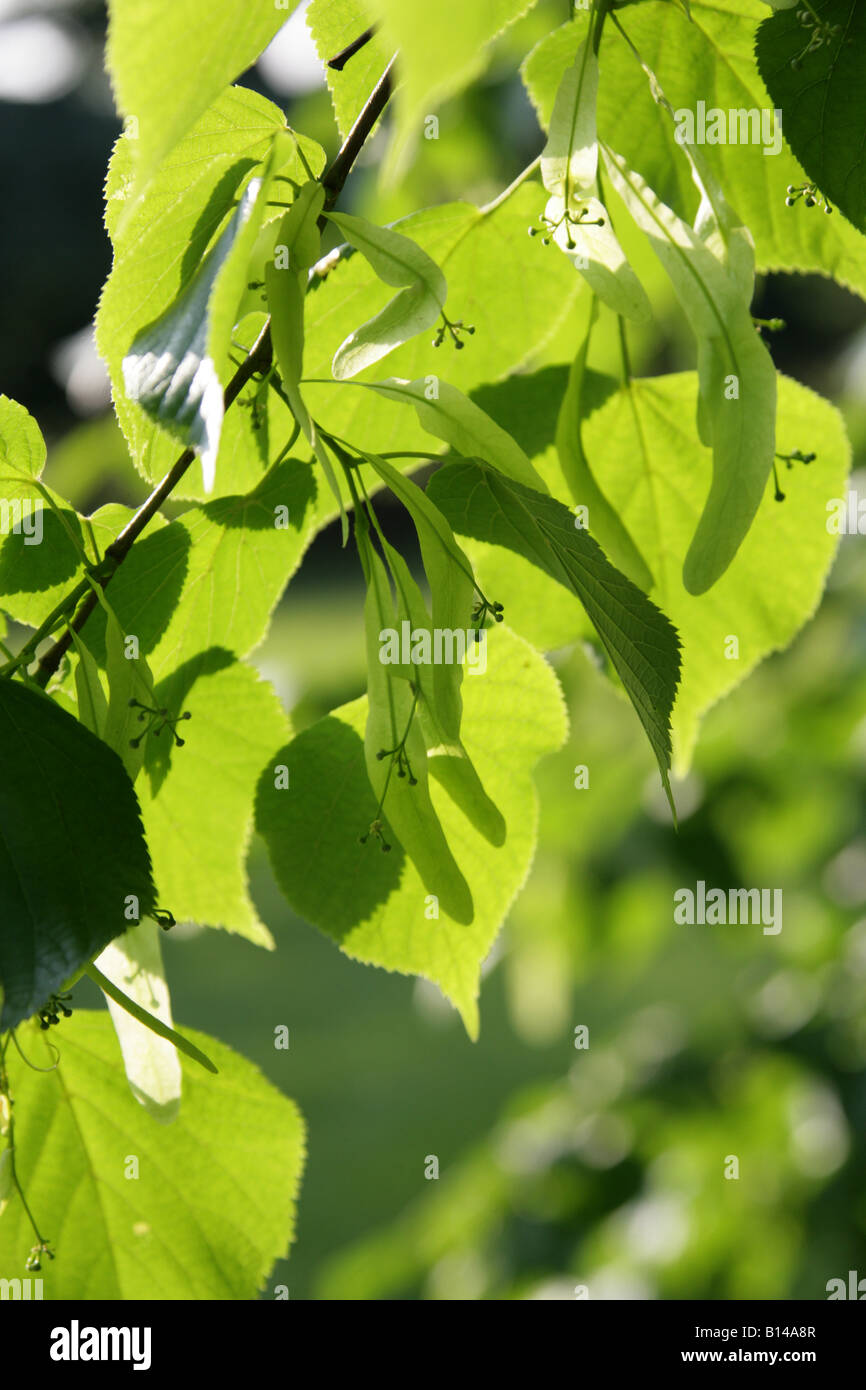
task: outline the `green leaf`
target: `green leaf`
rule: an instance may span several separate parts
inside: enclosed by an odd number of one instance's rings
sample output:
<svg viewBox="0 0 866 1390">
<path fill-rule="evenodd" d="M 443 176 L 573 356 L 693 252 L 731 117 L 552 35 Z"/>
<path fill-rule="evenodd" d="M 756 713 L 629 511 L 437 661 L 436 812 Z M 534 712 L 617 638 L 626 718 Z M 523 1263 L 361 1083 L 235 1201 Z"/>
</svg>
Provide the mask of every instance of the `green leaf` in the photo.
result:
<svg viewBox="0 0 866 1390">
<path fill-rule="evenodd" d="M 326 67 L 326 75 L 340 135 L 345 139 L 386 67 L 392 55 L 386 38 L 380 30 L 339 70 Z M 361 0 L 312 0 L 305 14 L 305 19 L 320 58 L 326 64 L 362 35 L 372 23 L 372 5 Z"/>
<path fill-rule="evenodd" d="M 423 128 L 423 119 L 445 100 L 459 93 L 484 69 L 486 48 L 501 32 L 532 7 L 534 0 L 478 0 L 470 6 L 463 0 L 441 0 L 434 6 L 406 5 L 403 0 L 370 0 L 370 7 L 382 22 L 384 35 L 391 52 L 399 51 L 400 88 L 398 92 L 396 129 L 387 165 L 391 178 L 403 172 Z"/>
<path fill-rule="evenodd" d="M 575 593 L 585 608 L 642 723 L 656 757 L 668 797 L 671 750 L 670 717 L 680 672 L 678 635 L 666 616 L 610 564 L 598 545 L 587 532 L 576 527 L 574 517 L 555 499 L 540 495 L 475 462 L 446 465 L 432 479 L 427 492 L 458 532 L 514 550 Z"/>
<path fill-rule="evenodd" d="M 273 171 L 279 194 L 269 191 L 265 196 L 286 199 L 292 187 L 283 178 L 302 183 L 309 177 L 279 108 L 252 91 L 234 87 L 221 95 L 161 166 L 141 204 L 121 227 L 121 213 L 128 203 L 134 142 L 126 135 L 115 145 L 106 186 L 106 221 L 114 246 L 114 264 L 101 298 L 97 320 L 97 344 L 110 369 L 116 412 L 137 469 L 152 483 L 160 480 L 178 457 L 178 443 L 124 395 L 122 361 L 134 337 L 164 316 L 183 292 L 231 215 L 244 187 L 254 178 L 265 178 L 268 157 L 280 137 Z M 254 487 L 292 433 L 292 414 L 273 390 L 249 383 L 236 406 L 225 417 L 216 464 L 215 493 L 239 493 Z M 174 491 L 176 497 L 204 498 L 200 464 L 194 464 Z M 298 137 L 306 164 L 318 173 L 324 167 L 325 153 L 312 141 Z M 262 266 L 231 266 L 227 282 L 241 290 L 247 279 L 262 278 Z M 213 359 L 220 381 L 225 384 L 237 365 L 222 351 Z M 231 308 L 220 304 L 217 316 L 222 333 Z M 264 321 L 263 312 L 249 341 L 250 345 Z M 259 400 L 258 412 L 239 407 Z"/>
<path fill-rule="evenodd" d="M 129 214 L 160 163 L 179 143 L 226 87 L 252 66 L 296 6 L 289 0 L 284 4 L 250 5 L 233 0 L 212 0 L 205 13 L 196 0 L 110 0 L 107 63 L 119 109 L 136 138 Z"/>
<path fill-rule="evenodd" d="M 464 537 L 462 545 L 471 560 L 478 581 L 489 598 L 503 603 L 508 626 L 540 650 L 551 651 L 579 640 L 594 642 L 595 632 L 581 605 L 574 602 L 574 594 L 522 556 L 499 546 Z M 521 374 L 503 383 L 477 389 L 474 399 L 521 445 L 553 495 L 567 506 L 573 501 L 586 506 L 587 496 L 577 493 L 573 500 L 557 455 L 558 422 L 568 399 L 569 369 L 564 365 L 549 365 L 530 374 Z M 598 404 L 616 383 L 588 371 L 580 411 L 588 411 L 590 402 Z M 589 528 L 592 534 L 598 508 L 590 509 Z M 634 546 L 626 532 L 628 546 Z"/>
<path fill-rule="evenodd" d="M 209 647 L 219 647 L 244 658 L 261 642 L 281 593 L 298 566 L 315 529 L 315 482 L 309 465 L 292 458 L 274 466 L 253 491 L 244 496 L 227 496 L 183 513 L 179 518 L 137 541 L 113 579 L 107 594 L 125 632 L 136 636 L 157 681 L 166 677 Z M 98 660 L 104 659 L 104 615 L 97 611 L 83 630 Z"/>
<path fill-rule="evenodd" d="M 377 275 L 386 285 L 406 287 L 373 318 L 349 335 L 337 350 L 331 367 L 337 380 L 351 377 L 380 360 L 396 347 L 434 324 L 443 310 L 447 294 L 447 282 L 435 262 L 410 239 L 388 228 L 380 228 L 364 219 L 343 214 L 329 213 L 329 218 L 344 234 L 349 242 L 362 253 Z"/>
<path fill-rule="evenodd" d="M 423 379 L 408 381 L 388 377 L 379 383 L 369 383 L 369 388 L 390 399 L 414 406 L 420 423 L 425 431 L 448 444 L 460 455 L 482 457 L 505 476 L 541 491 L 546 490 L 545 485 L 518 444 L 478 406 L 449 383 L 437 380 L 433 385 Z"/>
<path fill-rule="evenodd" d="M 273 943 L 249 896 L 245 864 L 252 828 L 252 803 L 259 777 L 273 772 L 279 750 L 286 741 L 288 724 L 271 687 L 221 649 L 213 646 L 156 684 L 157 704 L 166 707 L 174 718 L 187 711 L 191 719 L 180 726 L 186 745 L 172 748 L 169 732 L 147 738 L 144 768 L 136 783 L 162 905 L 171 910 L 178 921 L 188 920 L 238 933 L 267 948 Z"/>
<path fill-rule="evenodd" d="M 606 495 L 640 545 L 657 581 L 651 593 L 675 625 L 682 641 L 682 676 L 673 715 L 675 765 L 682 775 L 688 768 L 701 717 L 712 704 L 737 685 L 770 652 L 786 647 L 817 607 L 837 544 L 837 537 L 828 533 L 828 498 L 844 498 L 851 453 L 838 412 L 807 389 L 783 377 L 779 378 L 778 447 L 783 452 L 815 450 L 818 459 L 808 466 L 779 467 L 786 502 L 776 503 L 772 484 L 767 487 L 752 528 L 727 572 L 708 594 L 695 598 L 684 589 L 680 568 L 711 469 L 710 455 L 686 425 L 698 389 L 694 373 L 636 380 L 613 395 L 584 421 L 584 439 L 592 457 L 604 462 L 597 475 Z M 730 636 L 737 639 L 736 655 L 731 655 Z"/>
<path fill-rule="evenodd" d="M 774 104 L 759 73 L 754 54 L 756 25 L 768 15 L 760 0 L 736 0 L 721 7 L 713 0 L 692 0 L 690 21 L 675 5 L 639 4 L 622 16 L 623 27 L 659 80 L 675 112 L 690 112 L 697 121 L 697 93 L 707 114 L 715 109 L 724 112 L 754 111 L 766 114 L 768 142 L 744 142 L 705 145 L 704 153 L 727 197 L 753 235 L 758 270 L 812 271 L 833 278 L 866 298 L 866 245 L 861 234 L 844 219 L 805 207 L 802 199 L 791 209 L 785 205 L 788 185 L 802 186 L 807 179 L 801 166 L 773 131 L 771 117 Z M 699 202 L 683 147 L 677 142 L 676 127 L 659 112 L 643 70 L 614 26 L 606 24 L 602 48 L 603 79 L 598 98 L 599 135 L 645 178 L 664 202 L 691 223 Z M 564 25 L 547 36 L 523 63 L 523 76 L 543 126 L 548 122 L 559 80 L 585 34 L 585 23 L 580 15 L 576 22 Z"/>
<path fill-rule="evenodd" d="M 133 1095 L 152 1117 L 164 1124 L 175 1120 L 180 1107 L 182 1082 L 181 1061 L 175 1046 L 140 1023 L 110 997 L 105 996 L 120 1046 L 125 1071 Z M 159 938 L 161 928 L 151 919 L 146 919 L 107 946 L 95 961 L 98 970 L 126 996 L 170 1028 L 173 1021 Z"/>
<path fill-rule="evenodd" d="M 0 469 L 5 469 L 7 465 L 17 473 L 28 473 L 35 479 L 40 476 L 46 460 L 46 447 L 38 424 L 22 405 L 4 395 L 0 395 Z"/>
<path fill-rule="evenodd" d="M 305 1127 L 295 1104 L 266 1080 L 255 1066 L 217 1041 L 197 1032 L 191 1035 L 217 1063 L 219 1076 L 205 1076 L 197 1066 L 184 1062 L 184 1104 L 172 1126 L 158 1126 L 129 1093 L 108 1014 L 79 1011 L 59 1029 L 60 1066 L 49 1076 L 32 1073 L 11 1050 L 7 1059 L 16 1106 L 16 1166 L 26 1196 L 57 1256 L 42 1263 L 45 1300 L 134 1300 L 159 1298 L 183 1300 L 253 1300 L 293 1237 L 295 1205 L 305 1156 Z M 0 1271 L 5 1278 L 21 1274 L 34 1235 L 19 1198 L 12 1198 L 0 1226 Z M 23 1040 L 24 1050 L 42 1066 L 54 1062 L 46 1040 L 35 1030 Z M 125 1181 L 130 1155 L 138 1159 L 138 1179 Z"/>
<path fill-rule="evenodd" d="M 368 707 L 364 698 L 341 708 L 297 736 L 281 755 L 290 770 L 290 786 L 282 790 L 263 778 L 257 804 L 257 825 L 266 842 L 276 878 L 292 906 L 358 960 L 433 980 L 460 1011 L 470 1036 L 477 1036 L 479 969 L 530 866 L 536 838 L 537 806 L 531 771 L 538 758 L 560 746 L 566 734 L 565 710 L 555 677 L 543 658 L 501 626 L 490 639 L 487 671 L 464 681 L 463 739 L 481 780 L 506 820 L 507 836 L 502 848 L 494 849 L 457 808 L 443 788 L 430 784 L 430 797 L 456 859 L 472 888 L 476 914 L 470 926 L 458 924 L 440 910 L 438 918 L 418 873 L 399 847 L 384 855 L 373 842 L 358 844 L 375 813 L 376 801 L 367 776 L 363 740 Z M 511 714 L 507 722 L 500 717 L 506 705 Z"/>
<path fill-rule="evenodd" d="M 65 500 L 40 481 L 47 453 L 39 426 L 22 405 L 5 396 L 0 396 L 0 604 L 13 618 L 38 628 L 67 594 L 83 560 L 83 538 L 80 518 Z"/>
<path fill-rule="evenodd" d="M 711 487 L 684 565 L 684 584 L 693 595 L 705 592 L 722 576 L 748 531 L 760 502 L 773 459 L 776 403 L 775 367 L 751 319 L 748 304 L 742 299 L 742 280 L 721 263 L 709 244 L 662 203 L 640 175 L 629 169 L 621 158 L 604 146 L 605 160 L 615 187 L 637 225 L 645 232 L 668 275 L 698 342 L 701 387 L 699 421 L 702 436 L 713 444 L 714 469 Z"/>
<path fill-rule="evenodd" d="M 862 57 L 866 41 L 866 15 L 856 0 L 825 0 L 814 7 L 822 26 L 800 20 L 800 13 L 779 13 L 765 20 L 758 30 L 756 53 L 758 68 L 775 105 L 782 110 L 785 138 L 805 171 L 825 197 L 838 207 L 860 232 L 866 231 L 866 180 L 862 160 L 862 134 L 866 118 L 866 99 L 862 79 Z M 823 39 L 812 51 L 807 48 L 813 37 Z"/>
<path fill-rule="evenodd" d="M 1 1029 L 11 1028 L 38 1009 L 69 975 L 128 927 L 130 918 L 124 915 L 132 898 L 137 916 L 147 915 L 155 903 L 155 890 L 135 792 L 116 754 L 51 700 L 8 678 L 0 680 L 0 762 L 3 768 L 0 796 L 0 977 L 5 998 Z"/>
<path fill-rule="evenodd" d="M 0 537 L 0 606 L 19 622 L 35 627 L 40 626 L 68 594 L 80 575 L 83 551 L 82 519 L 61 498 L 39 482 L 30 484 L 6 474 L 6 481 L 0 476 L 8 512 L 8 529 Z M 54 505 L 50 508 L 44 504 L 47 495 Z"/>
</svg>

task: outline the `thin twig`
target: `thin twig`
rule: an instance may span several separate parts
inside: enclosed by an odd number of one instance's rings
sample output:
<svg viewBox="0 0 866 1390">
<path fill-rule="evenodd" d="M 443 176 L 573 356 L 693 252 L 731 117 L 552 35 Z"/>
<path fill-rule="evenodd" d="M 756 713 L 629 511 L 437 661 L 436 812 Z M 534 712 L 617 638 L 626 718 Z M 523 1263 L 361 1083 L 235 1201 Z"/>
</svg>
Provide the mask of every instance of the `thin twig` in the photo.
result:
<svg viewBox="0 0 866 1390">
<path fill-rule="evenodd" d="M 392 70 L 394 62 L 392 58 L 333 161 L 321 180 L 326 192 L 324 211 L 329 210 L 334 204 L 354 163 L 371 133 L 374 125 L 383 111 L 392 93 Z"/>
<path fill-rule="evenodd" d="M 333 207 L 358 156 L 392 93 L 391 60 L 322 180 L 325 196 L 323 213 L 319 220 L 320 230 L 326 225 L 325 213 Z M 192 449 L 187 448 L 106 551 L 105 559 L 111 567 L 98 581 L 105 588 L 133 545 L 197 457 Z M 62 636 L 40 658 L 33 677 L 44 689 L 72 642 L 72 633 L 81 631 L 96 606 L 98 596 L 91 588 Z M 228 409 L 254 374 L 267 372 L 273 359 L 269 320 L 267 320 L 256 342 L 225 388 L 224 409 Z"/>
<path fill-rule="evenodd" d="M 376 31 L 376 26 L 371 26 L 326 63 L 327 67 L 341 72 L 346 63 L 371 40 Z"/>
</svg>

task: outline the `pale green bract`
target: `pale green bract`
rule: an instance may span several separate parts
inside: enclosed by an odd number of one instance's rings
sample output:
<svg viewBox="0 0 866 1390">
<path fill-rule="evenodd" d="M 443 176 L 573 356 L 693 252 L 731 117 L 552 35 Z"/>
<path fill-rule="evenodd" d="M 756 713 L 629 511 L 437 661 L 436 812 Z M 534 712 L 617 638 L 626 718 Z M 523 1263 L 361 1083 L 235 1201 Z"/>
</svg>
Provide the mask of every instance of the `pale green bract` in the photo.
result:
<svg viewBox="0 0 866 1390">
<path fill-rule="evenodd" d="M 435 377 L 410 381 L 392 378 L 368 385 L 379 394 L 400 402 L 414 405 L 420 423 L 427 432 L 450 445 L 456 452 L 466 456 L 480 456 L 505 475 L 540 491 L 546 491 L 545 485 L 517 443 L 478 406 L 455 387 Z"/>
<path fill-rule="evenodd" d="M 585 404 L 586 361 L 591 331 L 597 312 L 597 303 L 593 301 L 585 326 L 582 346 L 570 368 L 567 386 L 561 400 L 556 426 L 555 443 L 561 470 L 575 504 L 586 509 L 588 516 L 588 527 L 613 563 L 640 588 L 647 592 L 652 583 L 652 575 L 636 543 L 598 485 L 584 447 L 582 434 Z"/>
<path fill-rule="evenodd" d="M 433 335 L 418 335 L 397 348 L 388 359 L 389 374 L 407 380 L 443 377 L 467 396 L 484 383 L 499 381 L 512 373 L 527 370 L 570 321 L 574 307 L 589 290 L 564 257 L 530 246 L 526 228 L 538 212 L 538 186 L 528 182 L 517 187 L 505 201 L 480 209 L 465 203 L 450 203 L 415 213 L 400 223 L 401 232 L 418 244 L 442 269 L 457 316 L 477 329 L 462 352 L 432 345 Z M 414 411 L 394 409 L 392 401 L 370 390 L 349 390 L 334 385 L 330 368 L 336 349 L 358 324 L 375 315 L 385 304 L 387 293 L 359 254 L 340 261 L 321 282 L 314 280 L 306 304 L 305 398 L 312 414 L 337 435 L 380 453 L 398 449 L 421 450 L 431 444 Z M 353 381 L 366 381 L 367 373 Z"/>
<path fill-rule="evenodd" d="M 389 228 L 380 228 L 362 218 L 346 214 L 328 213 L 329 218 L 344 234 L 349 242 L 364 255 L 378 277 L 389 285 L 406 287 L 373 318 L 349 335 L 335 352 L 331 370 L 337 379 L 346 379 L 372 365 L 408 339 L 431 327 L 443 311 L 447 292 L 445 277 L 431 258 L 410 239 Z"/>
<path fill-rule="evenodd" d="M 180 1108 L 182 1080 L 181 1062 L 177 1050 L 171 1042 L 151 1031 L 108 996 L 107 1003 L 122 1052 L 124 1067 L 133 1095 L 151 1116 L 161 1123 L 169 1123 L 175 1119 Z M 173 1021 L 159 938 L 160 929 L 153 919 L 146 919 L 109 944 L 94 961 L 99 971 L 145 1011 L 171 1028 Z"/>
<path fill-rule="evenodd" d="M 398 621 L 384 564 L 370 545 L 359 542 L 368 585 L 365 610 L 368 680 L 368 712 L 364 745 L 367 774 L 380 805 L 364 834 L 365 849 L 369 855 L 393 851 L 391 829 L 416 869 L 428 891 L 441 902 L 442 909 L 462 925 L 472 923 L 475 911 L 470 887 L 452 853 L 430 797 L 425 743 L 415 716 L 417 697 L 405 680 L 383 662 L 382 634 L 398 629 Z"/>
<path fill-rule="evenodd" d="M 123 359 L 123 379 L 128 397 L 200 454 L 205 492 L 212 492 L 223 417 L 223 390 L 214 360 L 209 351 L 210 306 L 225 265 L 239 244 L 239 256 L 247 256 L 259 226 L 253 218 L 263 181 L 255 179 L 248 186 L 231 221 L 167 315 L 138 336 Z"/>
<path fill-rule="evenodd" d="M 594 292 L 617 313 L 641 323 L 651 317 L 650 305 L 640 283 L 626 259 L 611 226 L 610 215 L 597 195 L 598 147 L 596 124 L 596 106 L 598 90 L 598 59 L 588 38 L 580 45 L 573 63 L 566 70 L 555 97 L 548 138 L 540 160 L 542 181 L 550 196 L 542 218 L 555 242 L 587 281 Z"/>
<path fill-rule="evenodd" d="M 550 121 L 548 139 L 541 156 L 541 173 L 544 186 L 550 194 L 560 198 L 565 206 L 571 207 L 573 199 L 592 189 L 596 179 L 598 160 L 596 117 L 599 72 L 598 57 L 593 51 L 590 41 L 586 39 L 581 44 L 571 66 L 567 69 L 557 92 Z"/>
<path fill-rule="evenodd" d="M 154 708 L 156 704 L 153 679 L 147 660 L 143 654 L 133 655 L 133 648 L 127 648 L 126 635 L 109 603 L 103 600 L 106 616 L 105 639 L 105 666 L 109 695 L 101 738 L 118 753 L 131 780 L 136 780 L 144 759 L 144 746 L 138 737 L 142 731 L 142 712 L 132 702 Z"/>
<path fill-rule="evenodd" d="M 463 674 L 461 664 L 433 664 L 421 663 L 392 667 L 393 672 L 412 682 L 419 691 L 416 713 L 427 751 L 427 769 L 441 784 L 475 827 L 493 844 L 498 846 L 505 842 L 506 829 L 503 817 L 487 795 L 459 735 L 448 732 L 452 708 L 456 704 L 462 718 L 462 699 L 459 692 Z M 410 623 L 412 635 L 426 632 L 432 651 L 435 631 L 442 632 L 442 627 L 435 628 L 428 614 L 423 596 L 404 559 L 394 548 L 386 543 L 383 548 L 397 595 L 397 618 L 401 626 L 404 619 Z M 486 641 L 486 632 L 478 641 Z"/>
<path fill-rule="evenodd" d="M 754 326 L 742 293 L 741 272 L 731 274 L 710 245 L 663 204 L 646 182 L 606 145 L 602 146 L 605 162 L 615 188 L 637 225 L 645 232 L 668 275 L 698 342 L 701 386 L 700 434 L 714 446 L 713 480 L 684 565 L 684 582 L 690 593 L 699 594 L 711 588 L 728 567 L 754 519 L 773 461 L 775 442 L 776 369 Z"/>
<path fill-rule="evenodd" d="M 704 154 L 724 187 L 725 195 L 754 236 L 758 271 L 812 271 L 831 278 L 866 297 L 865 238 L 844 219 L 804 207 L 802 201 L 790 209 L 785 202 L 788 185 L 803 185 L 805 173 L 788 148 L 773 117 L 773 103 L 759 72 L 755 56 L 756 27 L 766 16 L 766 7 L 757 0 L 720 5 L 714 0 L 691 0 L 689 17 L 673 3 L 632 5 L 622 17 L 628 35 L 660 82 L 674 110 L 695 112 L 698 97 L 709 111 L 761 113 L 761 140 L 704 146 Z M 598 95 L 599 135 L 644 177 L 666 204 L 691 221 L 697 206 L 690 170 L 672 123 L 660 119 L 652 92 L 629 46 L 610 22 L 604 27 L 603 76 Z M 548 124 L 558 86 L 585 33 L 585 16 L 578 12 L 575 19 L 546 35 L 521 65 L 523 78 L 543 126 Z M 766 118 L 768 142 L 763 141 Z"/>
<path fill-rule="evenodd" d="M 282 377 L 283 387 L 296 420 L 317 458 L 340 510 L 344 545 L 348 536 L 347 521 L 343 501 L 329 450 L 310 415 L 300 390 L 304 353 L 304 319 L 308 274 L 319 257 L 320 235 L 317 224 L 324 204 L 324 190 L 318 182 L 308 181 L 299 192 L 295 201 L 280 225 L 273 259 L 266 266 L 265 281 L 274 349 Z"/>
<path fill-rule="evenodd" d="M 208 109 L 178 146 L 162 161 L 141 202 L 127 219 L 122 215 L 129 204 L 135 142 L 126 134 L 115 145 L 106 183 L 106 222 L 114 249 L 113 267 L 102 292 L 96 322 L 96 343 L 109 368 L 117 417 L 136 467 L 150 482 L 159 482 L 178 457 L 177 440 L 125 394 L 122 363 L 132 341 L 170 313 L 221 232 L 248 183 L 257 177 L 265 183 L 269 169 L 275 183 L 261 197 L 286 201 L 287 178 L 298 184 L 324 169 L 325 153 L 314 141 L 288 133 L 280 109 L 247 88 L 229 88 Z M 274 390 L 253 382 L 222 423 L 213 494 L 244 492 L 254 487 L 290 436 L 294 424 L 288 408 Z M 243 303 L 254 292 L 259 315 L 249 347 L 263 326 L 265 305 L 261 287 L 251 292 L 247 282 L 263 271 L 243 254 L 229 258 L 208 307 L 211 326 L 207 350 L 224 388 L 239 364 L 239 319 L 249 314 Z M 199 461 L 187 470 L 173 496 L 205 498 Z M 262 428 L 253 428 L 253 411 L 243 408 L 254 394 Z M 262 205 L 261 222 L 272 219 L 275 209 Z"/>
<path fill-rule="evenodd" d="M 546 204 L 544 217 L 553 229 L 552 238 L 587 282 L 595 294 L 616 313 L 641 324 L 651 318 L 651 307 L 641 284 L 628 262 L 612 229 L 607 210 L 596 196 L 587 196 L 582 199 L 578 219 L 566 220 L 566 205 L 561 197 L 554 195 Z"/>
<path fill-rule="evenodd" d="M 455 538 L 447 520 L 421 489 L 411 480 L 402 476 L 391 463 L 377 455 L 365 452 L 365 457 L 373 470 L 407 509 L 415 527 L 432 596 L 432 625 L 440 631 L 466 631 L 470 622 L 474 589 L 471 564 Z M 432 675 L 437 721 L 447 741 L 459 741 L 462 712 L 460 669 L 434 663 Z"/>
</svg>

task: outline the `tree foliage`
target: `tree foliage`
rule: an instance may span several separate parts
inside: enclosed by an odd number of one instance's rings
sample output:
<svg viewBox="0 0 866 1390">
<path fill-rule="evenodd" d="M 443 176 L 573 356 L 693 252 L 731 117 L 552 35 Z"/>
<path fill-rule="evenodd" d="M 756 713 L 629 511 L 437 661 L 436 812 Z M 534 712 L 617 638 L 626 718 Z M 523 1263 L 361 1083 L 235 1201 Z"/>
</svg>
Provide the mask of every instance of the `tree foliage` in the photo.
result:
<svg viewBox="0 0 866 1390">
<path fill-rule="evenodd" d="M 570 642 L 594 643 L 612 688 L 630 701 L 675 814 L 671 769 L 687 771 L 703 714 L 771 653 L 789 643 L 817 608 L 835 549 L 823 502 L 844 490 L 850 455 L 840 418 L 824 400 L 777 373 L 765 327 L 751 316 L 756 270 L 817 271 L 866 294 L 859 97 L 862 16 L 852 0 L 768 12 L 758 1 L 583 5 L 523 57 L 520 73 L 542 128 L 538 156 L 488 205 L 443 201 L 384 227 L 336 205 L 357 157 L 376 128 L 385 187 L 404 178 L 428 119 L 480 76 L 503 32 L 516 33 L 533 0 L 463 0 L 418 7 L 395 0 L 314 0 L 308 22 L 325 59 L 375 25 L 373 37 L 328 74 L 342 147 L 333 161 L 274 104 L 237 83 L 287 17 L 288 9 L 240 0 L 111 0 L 108 63 L 123 125 L 107 174 L 105 214 L 114 260 L 98 306 L 97 335 L 131 461 L 153 492 L 132 516 L 112 507 L 87 517 L 42 482 L 45 442 L 24 407 L 0 398 L 0 474 L 4 506 L 40 523 L 40 544 L 19 524 L 0 534 L 0 608 L 29 632 L 0 667 L 0 1095 L 16 1102 L 2 1132 L 14 1179 L 0 1233 L 2 1273 L 51 1258 L 50 1296 L 252 1298 L 290 1239 L 305 1147 L 296 1108 L 223 1044 L 174 1031 L 157 938 L 176 918 L 274 944 L 249 895 L 246 859 L 257 829 L 287 902 L 355 959 L 434 981 L 477 1036 L 481 967 L 532 865 L 537 833 L 536 764 L 569 736 L 561 690 L 544 652 Z M 365 585 L 366 693 L 297 731 L 250 659 L 312 540 L 338 516 Z M 652 323 L 665 276 L 693 339 L 692 370 L 649 378 L 632 374 L 628 336 Z M 781 110 L 785 144 L 771 157 L 760 141 L 681 139 L 680 116 L 701 104 L 736 118 Z M 84 972 L 106 988 L 113 1017 L 80 1013 L 60 1025 L 55 1075 L 26 1070 L 24 1055 L 55 1065 L 40 1032 L 67 1012 L 68 988 Z M 404 509 L 418 538 L 420 567 L 385 536 L 384 493 Z M 203 1187 L 169 1179 L 211 1152 Z M 618 376 L 591 364 L 599 340 L 618 350 Z M 139 1155 L 141 1181 L 123 1185 L 124 1154 Z"/>
</svg>

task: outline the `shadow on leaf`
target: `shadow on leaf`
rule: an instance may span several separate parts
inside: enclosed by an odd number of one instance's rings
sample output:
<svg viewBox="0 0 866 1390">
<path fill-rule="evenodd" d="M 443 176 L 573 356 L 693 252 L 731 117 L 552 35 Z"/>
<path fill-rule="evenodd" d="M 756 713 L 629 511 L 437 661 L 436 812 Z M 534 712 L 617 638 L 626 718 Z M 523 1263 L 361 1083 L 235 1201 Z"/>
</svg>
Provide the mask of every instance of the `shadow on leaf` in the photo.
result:
<svg viewBox="0 0 866 1390">
<path fill-rule="evenodd" d="M 339 719 L 328 716 L 301 733 L 278 754 L 275 769 L 268 769 L 259 781 L 256 802 L 256 827 L 264 839 L 277 882 L 293 909 L 339 943 L 398 888 L 405 856 L 385 820 L 382 831 L 393 849 L 386 854 L 370 829 L 378 807 L 366 773 L 363 738 Z M 280 778 L 280 766 L 286 769 L 288 785 L 276 785 Z M 369 834 L 366 844 L 359 843 L 361 834 Z"/>
</svg>

